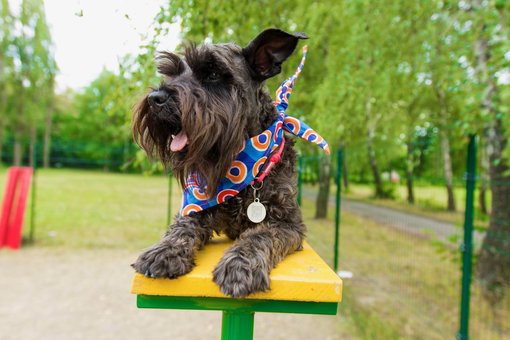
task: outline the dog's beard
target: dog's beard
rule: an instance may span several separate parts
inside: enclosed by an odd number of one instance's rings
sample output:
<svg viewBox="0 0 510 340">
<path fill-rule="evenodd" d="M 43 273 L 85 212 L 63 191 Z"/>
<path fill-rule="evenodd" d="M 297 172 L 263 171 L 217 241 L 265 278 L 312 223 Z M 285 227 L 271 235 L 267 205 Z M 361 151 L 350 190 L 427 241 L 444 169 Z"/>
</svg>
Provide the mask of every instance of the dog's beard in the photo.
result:
<svg viewBox="0 0 510 340">
<path fill-rule="evenodd" d="M 202 189 L 209 197 L 214 195 L 221 181 L 225 176 L 240 150 L 246 137 L 246 113 L 240 111 L 241 106 L 237 105 L 239 98 L 232 92 L 220 96 L 207 93 L 200 88 L 192 91 L 192 102 L 181 101 L 182 117 L 182 130 L 186 135 L 188 143 L 183 157 L 177 153 L 173 153 L 172 162 L 174 173 L 184 187 L 187 177 L 191 174 L 196 174 L 203 180 Z"/>
<path fill-rule="evenodd" d="M 150 158 L 158 157 L 166 167 L 171 166 L 174 175 L 184 189 L 188 177 L 192 174 L 196 174 L 203 180 L 202 189 L 208 196 L 212 197 L 235 159 L 247 137 L 246 126 L 246 113 L 239 110 L 244 105 L 238 105 L 240 96 L 233 90 L 219 95 L 212 95 L 198 87 L 185 91 L 179 91 L 177 96 L 178 110 L 174 107 L 166 107 L 155 113 L 151 108 L 146 97 L 135 109 L 133 129 L 135 141 L 144 149 Z"/>
</svg>

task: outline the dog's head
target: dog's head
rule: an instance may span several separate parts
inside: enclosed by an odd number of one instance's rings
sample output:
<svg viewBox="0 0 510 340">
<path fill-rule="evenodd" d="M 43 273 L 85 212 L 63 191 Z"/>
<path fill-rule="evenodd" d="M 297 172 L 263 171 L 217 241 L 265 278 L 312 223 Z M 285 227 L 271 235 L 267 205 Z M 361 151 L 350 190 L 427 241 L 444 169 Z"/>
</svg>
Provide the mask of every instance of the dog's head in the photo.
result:
<svg viewBox="0 0 510 340">
<path fill-rule="evenodd" d="M 207 194 L 212 195 L 242 147 L 244 140 L 263 131 L 276 119 L 277 114 L 270 97 L 263 86 L 265 80 L 281 72 L 281 65 L 294 51 L 299 39 L 308 38 L 302 33 L 291 34 L 277 29 L 269 29 L 262 32 L 243 49 L 235 44 L 206 44 L 198 46 L 191 44 L 186 47 L 182 56 L 168 52 L 162 52 L 156 58 L 159 73 L 164 77 L 160 86 L 146 95 L 134 110 L 133 127 L 135 141 L 151 156 L 158 156 L 165 166 L 171 165 L 176 176 L 183 186 L 189 173 L 197 173 L 208 185 L 204 189 Z"/>
</svg>

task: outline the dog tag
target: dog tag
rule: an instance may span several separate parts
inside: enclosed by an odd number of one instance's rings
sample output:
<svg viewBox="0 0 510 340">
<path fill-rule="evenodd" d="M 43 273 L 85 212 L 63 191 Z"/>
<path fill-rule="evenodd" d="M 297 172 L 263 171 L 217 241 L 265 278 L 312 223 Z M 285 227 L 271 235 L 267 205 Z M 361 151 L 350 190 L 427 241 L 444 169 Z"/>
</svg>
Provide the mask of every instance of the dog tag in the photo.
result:
<svg viewBox="0 0 510 340">
<path fill-rule="evenodd" d="M 255 201 L 251 203 L 248 207 L 247 211 L 247 215 L 250 221 L 254 223 L 258 223 L 263 221 L 266 215 L 266 210 L 265 206 L 261 203 L 260 202 L 259 198 L 255 198 Z"/>
</svg>

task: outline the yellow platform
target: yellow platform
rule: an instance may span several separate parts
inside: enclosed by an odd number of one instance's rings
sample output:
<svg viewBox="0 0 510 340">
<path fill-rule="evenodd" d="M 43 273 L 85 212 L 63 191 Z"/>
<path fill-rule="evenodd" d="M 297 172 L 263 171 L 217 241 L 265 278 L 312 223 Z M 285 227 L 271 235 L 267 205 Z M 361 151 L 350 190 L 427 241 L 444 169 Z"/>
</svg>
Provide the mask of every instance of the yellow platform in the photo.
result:
<svg viewBox="0 0 510 340">
<path fill-rule="evenodd" d="M 305 241 L 303 251 L 299 251 L 286 257 L 271 273 L 270 291 L 250 295 L 246 299 L 301 301 L 326 302 L 341 302 L 342 281 Z M 219 237 L 214 239 L 202 250 L 198 252 L 196 259 L 196 267 L 189 273 L 176 279 L 156 279 L 148 278 L 140 274 L 135 274 L 132 284 L 132 293 L 140 295 L 187 297 L 211 297 L 222 298 L 226 297 L 212 280 L 212 271 L 224 253 L 233 243 L 225 237 Z"/>
</svg>

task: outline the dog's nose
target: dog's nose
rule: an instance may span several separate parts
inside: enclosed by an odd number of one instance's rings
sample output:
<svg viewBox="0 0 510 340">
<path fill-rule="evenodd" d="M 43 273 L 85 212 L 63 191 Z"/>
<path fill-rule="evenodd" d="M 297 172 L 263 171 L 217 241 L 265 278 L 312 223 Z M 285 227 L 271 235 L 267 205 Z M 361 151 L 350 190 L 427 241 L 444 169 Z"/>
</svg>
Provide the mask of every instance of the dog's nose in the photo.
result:
<svg viewBox="0 0 510 340">
<path fill-rule="evenodd" d="M 148 95 L 148 100 L 150 104 L 156 106 L 160 107 L 164 105 L 167 101 L 169 99 L 170 95 L 167 91 L 161 90 L 157 90 L 155 91 L 154 91 Z"/>
</svg>

